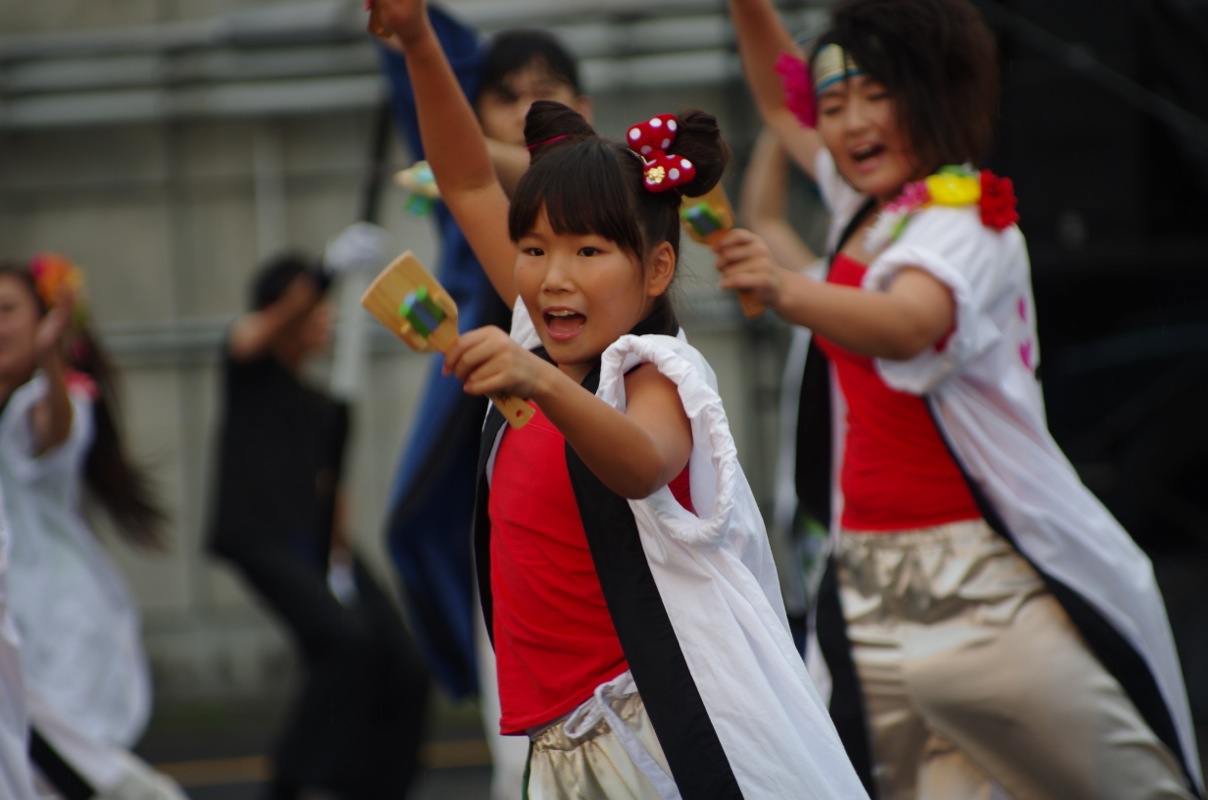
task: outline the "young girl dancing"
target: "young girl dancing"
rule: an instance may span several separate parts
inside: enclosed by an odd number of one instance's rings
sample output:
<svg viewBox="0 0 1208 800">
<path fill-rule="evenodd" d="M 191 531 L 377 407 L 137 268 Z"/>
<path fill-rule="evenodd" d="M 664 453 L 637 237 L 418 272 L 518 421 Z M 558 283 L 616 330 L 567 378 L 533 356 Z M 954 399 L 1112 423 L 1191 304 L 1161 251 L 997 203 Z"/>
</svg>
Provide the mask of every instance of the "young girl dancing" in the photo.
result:
<svg viewBox="0 0 1208 800">
<path fill-rule="evenodd" d="M 764 527 L 739 464 L 711 369 L 681 334 L 666 295 L 679 258 L 679 192 L 701 194 L 718 180 L 728 155 L 710 114 L 662 115 L 631 129 L 629 139 L 639 152 L 600 139 L 581 116 L 560 104 L 540 100 L 530 110 L 525 131 L 533 161 L 508 204 L 490 165 L 481 132 L 428 25 L 422 1 L 378 2 L 378 10 L 403 47 L 415 90 L 425 148 L 445 199 L 502 298 L 514 307 L 512 338 L 495 327 L 466 332 L 446 356 L 446 367 L 472 393 L 506 392 L 531 399 L 538 413 L 524 429 L 506 429 L 493 411 L 486 424 L 476 547 L 484 610 L 496 646 L 503 732 L 532 738 L 527 797 L 860 797 L 864 793 L 792 645 Z"/>
<path fill-rule="evenodd" d="M 832 524 L 835 550 L 817 614 L 817 632 L 834 681 L 833 713 L 853 759 L 882 798 L 988 797 L 993 783 L 1014 798 L 1186 798 L 1203 791 L 1193 731 L 1174 643 L 1149 561 L 1082 483 L 1046 429 L 1041 389 L 1035 375 L 1039 356 L 1028 256 L 1009 182 L 974 167 L 989 147 L 997 101 L 998 66 L 992 35 L 967 0 L 847 0 L 834 6 L 832 29 L 817 40 L 808 66 L 785 57 L 794 47 L 769 0 L 730 0 L 745 69 L 763 116 L 813 173 L 834 215 L 830 243 L 835 251 L 825 282 L 782 268 L 753 233 L 737 229 L 719 245 L 717 265 L 726 289 L 750 289 L 786 320 L 813 330 L 813 345 L 803 381 L 797 469 L 798 496 L 811 514 Z"/>
<path fill-rule="evenodd" d="M 117 422 L 112 376 L 78 299 L 83 274 L 66 257 L 43 253 L 25 264 L 0 264 L 0 481 L 11 530 L 10 611 L 20 636 L 20 655 L 32 733 L 31 752 L 42 779 L 68 797 L 85 784 L 101 798 L 183 798 L 175 782 L 151 769 L 128 750 L 144 730 L 151 708 L 151 680 L 141 639 L 139 615 L 122 576 L 110 560 L 83 512 L 86 495 L 109 514 L 119 534 L 138 544 L 159 547 L 161 515 L 143 474 L 128 459 Z"/>
</svg>

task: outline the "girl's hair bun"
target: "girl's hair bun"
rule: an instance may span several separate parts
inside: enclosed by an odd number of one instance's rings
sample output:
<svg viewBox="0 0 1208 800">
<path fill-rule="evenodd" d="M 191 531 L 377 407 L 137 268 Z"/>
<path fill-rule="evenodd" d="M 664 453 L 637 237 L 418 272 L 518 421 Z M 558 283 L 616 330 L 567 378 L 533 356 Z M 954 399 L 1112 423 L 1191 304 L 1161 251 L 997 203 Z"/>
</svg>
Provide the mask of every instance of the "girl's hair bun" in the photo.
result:
<svg viewBox="0 0 1208 800">
<path fill-rule="evenodd" d="M 556 144 L 572 139 L 597 138 L 596 132 L 581 114 L 562 103 L 548 100 L 538 100 L 533 102 L 527 113 L 525 125 L 525 133 L 526 145 L 534 161 Z"/>
<path fill-rule="evenodd" d="M 696 166 L 694 178 L 679 187 L 681 195 L 693 197 L 705 194 L 719 182 L 730 159 L 730 150 L 723 139 L 715 116 L 702 110 L 692 109 L 677 113 L 678 129 L 675 140 L 669 148 L 670 152 L 686 157 Z"/>
</svg>

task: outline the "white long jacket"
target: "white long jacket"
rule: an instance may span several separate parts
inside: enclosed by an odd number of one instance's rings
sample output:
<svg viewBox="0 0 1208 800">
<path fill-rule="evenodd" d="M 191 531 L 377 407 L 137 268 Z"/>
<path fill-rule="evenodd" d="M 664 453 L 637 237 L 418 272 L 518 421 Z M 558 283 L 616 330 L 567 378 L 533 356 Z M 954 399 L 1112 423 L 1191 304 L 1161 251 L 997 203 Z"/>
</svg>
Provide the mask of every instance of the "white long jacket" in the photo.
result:
<svg viewBox="0 0 1208 800">
<path fill-rule="evenodd" d="M 642 548 L 673 626 L 677 642 L 742 791 L 747 798 L 858 798 L 867 796 L 846 755 L 824 705 L 791 638 L 772 555 L 760 511 L 743 473 L 711 367 L 680 333 L 679 338 L 661 335 L 623 336 L 603 354 L 598 397 L 619 410 L 626 407 L 624 373 L 640 363 L 651 363 L 676 384 L 692 429 L 693 447 L 689 464 L 693 513 L 683 508 L 666 486 L 643 500 L 628 500 L 640 535 Z M 513 319 L 512 336 L 529 348 L 540 344 L 521 302 Z M 634 671 L 640 692 L 642 678 Z"/>
<path fill-rule="evenodd" d="M 907 361 L 877 360 L 878 374 L 890 387 L 925 397 L 962 470 L 989 500 L 1017 548 L 1040 570 L 1081 597 L 1139 654 L 1148 668 L 1175 725 L 1185 762 L 1201 791 L 1203 786 L 1187 697 L 1171 630 L 1149 559 L 1080 478 L 1048 431 L 1040 384 L 1034 374 L 1040 358 L 1031 285 L 1030 264 L 1024 237 L 1016 225 L 997 233 L 981 224 L 976 206 L 953 207 L 931 206 L 916 213 L 899 236 L 874 257 L 863 280 L 865 290 L 881 290 L 905 267 L 922 268 L 950 289 L 956 301 L 956 330 L 942 350 L 929 350 Z M 828 153 L 823 150 L 816 163 L 816 179 L 832 214 L 831 247 L 865 199 L 840 178 Z M 836 382 L 832 380 L 832 431 L 836 445 L 843 441 L 844 406 Z M 836 480 L 832 492 L 832 525 L 836 530 L 843 503 Z M 842 446 L 833 446 L 832 477 L 840 474 Z M 810 659 L 811 673 L 821 666 Z"/>
</svg>

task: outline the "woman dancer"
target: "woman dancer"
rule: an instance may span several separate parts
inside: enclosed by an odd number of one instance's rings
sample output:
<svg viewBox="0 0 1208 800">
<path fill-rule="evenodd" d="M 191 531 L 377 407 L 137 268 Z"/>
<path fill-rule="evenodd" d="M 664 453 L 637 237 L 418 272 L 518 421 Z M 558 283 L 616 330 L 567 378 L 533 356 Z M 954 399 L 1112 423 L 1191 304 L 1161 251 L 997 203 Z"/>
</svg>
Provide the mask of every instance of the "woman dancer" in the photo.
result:
<svg viewBox="0 0 1208 800">
<path fill-rule="evenodd" d="M 985 797 L 994 783 L 1016 798 L 1186 798 L 1202 789 L 1187 701 L 1170 630 L 1148 560 L 1079 479 L 1047 431 L 1036 369 L 1039 356 L 1026 245 L 1019 230 L 1010 183 L 976 167 L 989 147 L 997 101 L 997 63 L 992 35 L 967 0 L 845 0 L 834 7 L 832 27 L 816 43 L 808 66 L 780 56 L 794 48 L 769 1 L 730 0 L 745 68 L 763 116 L 813 174 L 834 215 L 830 241 L 835 253 L 825 282 L 782 269 L 750 231 L 736 231 L 717 248 L 723 288 L 752 290 L 786 320 L 812 329 L 814 347 L 803 383 L 797 469 L 798 496 L 811 514 L 830 523 L 836 543 L 816 626 L 835 687 L 832 711 L 853 759 L 880 797 Z"/>
</svg>

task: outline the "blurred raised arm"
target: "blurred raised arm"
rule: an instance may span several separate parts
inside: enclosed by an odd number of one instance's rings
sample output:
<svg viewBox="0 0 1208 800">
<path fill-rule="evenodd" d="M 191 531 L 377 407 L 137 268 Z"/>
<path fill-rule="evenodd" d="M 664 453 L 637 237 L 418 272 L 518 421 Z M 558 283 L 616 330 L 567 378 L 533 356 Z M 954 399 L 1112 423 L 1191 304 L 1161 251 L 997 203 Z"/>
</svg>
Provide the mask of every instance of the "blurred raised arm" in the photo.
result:
<svg viewBox="0 0 1208 800">
<path fill-rule="evenodd" d="M 786 105 L 782 80 L 776 69 L 776 62 L 782 53 L 804 56 L 770 0 L 728 0 L 730 15 L 737 34 L 739 51 L 745 77 L 764 124 L 776 133 L 789 156 L 813 178 L 815 159 L 823 144 L 821 137 L 815 130 L 804 128 Z"/>
<path fill-rule="evenodd" d="M 511 308 L 517 297 L 514 278 L 515 250 L 507 231 L 508 200 L 498 179 L 479 122 L 456 77 L 428 18 L 426 4 L 420 0 L 375 0 L 382 22 L 393 34 L 394 42 L 403 53 L 411 79 L 425 154 L 441 191 L 441 196 L 464 233 L 489 279 L 503 301 Z"/>
</svg>

